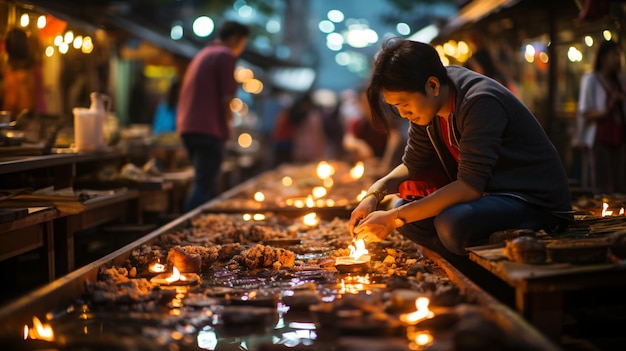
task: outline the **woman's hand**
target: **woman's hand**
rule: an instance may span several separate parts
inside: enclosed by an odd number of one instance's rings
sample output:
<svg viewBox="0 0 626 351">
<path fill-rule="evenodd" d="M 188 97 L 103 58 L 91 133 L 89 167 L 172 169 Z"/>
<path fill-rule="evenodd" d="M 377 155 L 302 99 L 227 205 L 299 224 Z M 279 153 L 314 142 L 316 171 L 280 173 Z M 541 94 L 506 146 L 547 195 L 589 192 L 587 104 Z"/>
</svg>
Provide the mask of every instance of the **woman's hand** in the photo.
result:
<svg viewBox="0 0 626 351">
<path fill-rule="evenodd" d="M 368 196 L 363 198 L 356 208 L 352 211 L 349 223 L 349 230 L 353 237 L 355 236 L 354 233 L 355 227 L 359 225 L 362 220 L 368 216 L 372 212 L 376 211 L 378 204 L 376 196 Z"/>
<path fill-rule="evenodd" d="M 368 215 L 355 227 L 353 232 L 356 239 L 363 239 L 366 243 L 379 242 L 388 236 L 395 228 L 395 210 L 384 211 L 378 211 L 372 212 Z"/>
</svg>

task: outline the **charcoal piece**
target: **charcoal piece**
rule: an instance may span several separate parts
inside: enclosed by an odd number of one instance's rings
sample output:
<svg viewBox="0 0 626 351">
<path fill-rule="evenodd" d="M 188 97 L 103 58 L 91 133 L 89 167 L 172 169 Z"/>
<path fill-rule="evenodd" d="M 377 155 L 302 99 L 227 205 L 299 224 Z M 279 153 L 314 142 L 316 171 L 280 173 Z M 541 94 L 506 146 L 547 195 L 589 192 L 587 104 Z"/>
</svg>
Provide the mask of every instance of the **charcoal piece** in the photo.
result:
<svg viewBox="0 0 626 351">
<path fill-rule="evenodd" d="M 414 263 L 416 264 L 411 265 L 407 271 L 407 276 L 416 276 L 417 272 L 426 273 L 432 273 L 431 269 L 425 265 L 420 263 Z"/>
</svg>

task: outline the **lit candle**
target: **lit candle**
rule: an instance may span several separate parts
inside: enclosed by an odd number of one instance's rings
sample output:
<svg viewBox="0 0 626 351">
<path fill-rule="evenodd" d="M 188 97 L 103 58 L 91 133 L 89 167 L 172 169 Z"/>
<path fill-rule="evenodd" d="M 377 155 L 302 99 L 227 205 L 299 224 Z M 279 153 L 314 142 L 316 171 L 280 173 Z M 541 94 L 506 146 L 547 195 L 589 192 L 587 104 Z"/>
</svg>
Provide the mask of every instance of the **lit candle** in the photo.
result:
<svg viewBox="0 0 626 351">
<path fill-rule="evenodd" d="M 405 323 L 411 324 L 415 324 L 420 321 L 427 318 L 432 318 L 434 315 L 434 313 L 428 309 L 429 302 L 429 298 L 424 297 L 417 298 L 415 303 L 417 310 L 414 312 L 400 315 L 400 320 Z"/>
</svg>

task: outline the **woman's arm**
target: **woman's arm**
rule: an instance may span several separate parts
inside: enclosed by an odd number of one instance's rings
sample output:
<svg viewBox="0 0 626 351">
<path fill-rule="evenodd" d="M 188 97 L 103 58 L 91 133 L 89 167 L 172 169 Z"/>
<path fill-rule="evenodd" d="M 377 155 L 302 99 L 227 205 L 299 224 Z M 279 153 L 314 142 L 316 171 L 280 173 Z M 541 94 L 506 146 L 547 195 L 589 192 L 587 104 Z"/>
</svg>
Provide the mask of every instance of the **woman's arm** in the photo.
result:
<svg viewBox="0 0 626 351">
<path fill-rule="evenodd" d="M 405 223 L 413 222 L 436 216 L 445 209 L 453 205 L 475 200 L 481 197 L 482 193 L 468 184 L 460 180 L 456 180 L 441 188 L 432 194 L 421 199 L 387 211 L 377 211 L 369 213 L 353 230 L 355 237 L 370 242 L 380 241 L 386 237 L 397 227 L 396 222 L 396 218 L 400 219 Z"/>
</svg>

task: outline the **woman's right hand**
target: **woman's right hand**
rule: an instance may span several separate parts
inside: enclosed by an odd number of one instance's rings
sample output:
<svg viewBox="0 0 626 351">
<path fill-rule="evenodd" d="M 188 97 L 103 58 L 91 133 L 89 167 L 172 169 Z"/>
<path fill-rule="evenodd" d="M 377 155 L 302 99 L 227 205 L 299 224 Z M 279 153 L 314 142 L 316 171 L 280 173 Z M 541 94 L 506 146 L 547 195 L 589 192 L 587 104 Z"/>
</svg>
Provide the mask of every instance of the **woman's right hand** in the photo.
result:
<svg viewBox="0 0 626 351">
<path fill-rule="evenodd" d="M 363 198 L 354 210 L 352 211 L 349 223 L 350 234 L 354 237 L 354 227 L 358 226 L 359 222 L 377 209 L 378 204 L 376 196 L 368 196 Z"/>
</svg>

